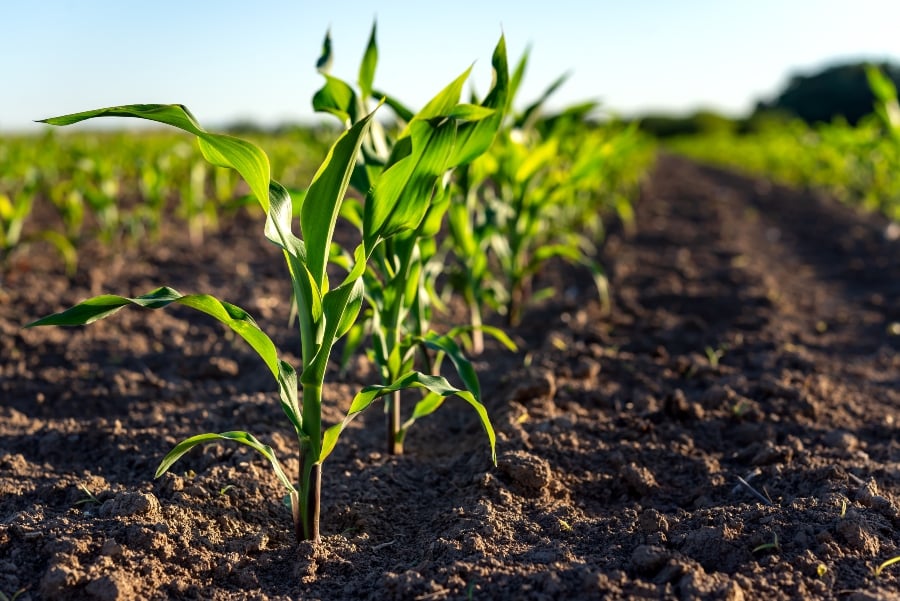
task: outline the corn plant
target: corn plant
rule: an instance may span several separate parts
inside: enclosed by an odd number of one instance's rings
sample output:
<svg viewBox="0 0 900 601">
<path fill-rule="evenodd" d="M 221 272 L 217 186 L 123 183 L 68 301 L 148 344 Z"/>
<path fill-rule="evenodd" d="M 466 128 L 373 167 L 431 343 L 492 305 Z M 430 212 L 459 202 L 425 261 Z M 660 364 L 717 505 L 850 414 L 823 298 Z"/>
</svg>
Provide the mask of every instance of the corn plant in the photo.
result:
<svg viewBox="0 0 900 601">
<path fill-rule="evenodd" d="M 259 354 L 277 384 L 281 406 L 298 438 L 300 458 L 299 481 L 296 485 L 281 466 L 272 448 L 245 431 L 206 433 L 184 439 L 163 458 L 155 475 L 161 476 L 190 449 L 207 442 L 229 440 L 249 447 L 264 455 L 288 493 L 298 539 L 320 541 L 319 517 L 322 462 L 330 455 L 347 423 L 379 398 L 405 388 L 425 388 L 441 400 L 455 394 L 474 407 L 487 434 L 494 457 L 495 436 L 485 408 L 471 392 L 454 388 L 442 377 L 410 371 L 391 382 L 366 387 L 355 395 L 343 420 L 325 429 L 322 422 L 322 396 L 326 369 L 334 344 L 353 327 L 363 302 L 363 274 L 374 251 L 388 238 L 418 226 L 423 210 L 421 197 L 400 192 L 421 181 L 423 164 L 434 167 L 421 157 L 445 151 L 448 140 L 440 125 L 456 119 L 455 102 L 440 95 L 430 119 L 416 122 L 413 138 L 414 147 L 397 153 L 368 194 L 364 211 L 363 241 L 349 254 L 354 258 L 339 285 L 332 287 L 327 269 L 335 227 L 361 144 L 373 121 L 373 112 L 361 117 L 335 141 L 297 207 L 285 187 L 271 178 L 269 158 L 258 146 L 239 138 L 207 132 L 183 105 L 133 105 L 101 109 L 43 120 L 53 125 L 67 125 L 102 116 L 145 118 L 185 130 L 196 137 L 204 158 L 212 164 L 237 170 L 266 214 L 265 237 L 283 251 L 297 307 L 302 365 L 299 373 L 289 364 L 279 359 L 274 344 L 247 312 L 237 306 L 205 294 L 184 294 L 165 286 L 134 298 L 105 294 L 84 301 L 64 311 L 37 320 L 28 326 L 86 324 L 110 316 L 129 304 L 156 310 L 176 303 L 212 316 L 243 338 Z M 299 213 L 300 237 L 292 232 L 292 214 Z"/>
<path fill-rule="evenodd" d="M 874 64 L 866 67 L 866 74 L 869 86 L 875 98 L 874 112 L 887 130 L 897 142 L 900 142 L 900 106 L 898 100 L 896 87 L 891 79 L 885 75 Z"/>
<path fill-rule="evenodd" d="M 565 215 L 576 203 L 578 192 L 595 184 L 594 175 L 600 173 L 584 140 L 585 123 L 579 119 L 562 120 L 553 127 L 541 128 L 541 108 L 565 80 L 564 76 L 552 83 L 538 99 L 504 125 L 489 153 L 479 158 L 457 181 L 457 192 L 464 200 L 450 210 L 450 243 L 455 262 L 451 284 L 461 293 L 467 304 L 473 324 L 481 325 L 484 305 L 504 312 L 510 325 L 519 324 L 525 302 L 539 297 L 530 295 L 531 280 L 541 266 L 554 257 L 591 267 L 601 298 L 605 300 L 605 279 L 599 267 L 590 257 L 593 252 L 591 241 L 579 231 L 580 223 L 566 221 Z M 514 97 L 523 77 L 528 57 L 527 53 L 517 65 L 512 78 L 510 100 Z M 479 353 L 484 342 L 475 337 L 474 350 Z M 567 116 L 582 116 L 582 112 L 573 110 Z"/>
<path fill-rule="evenodd" d="M 372 339 L 372 356 L 385 384 L 414 369 L 418 357 L 423 357 L 426 371 L 438 374 L 443 358 L 449 358 L 466 387 L 478 399 L 480 395 L 477 376 L 454 339 L 460 329 L 440 336 L 430 328 L 432 305 L 437 301 L 433 283 L 438 273 L 435 240 L 450 203 L 447 183 L 453 170 L 472 161 L 490 146 L 502 121 L 507 102 L 508 78 L 505 40 L 501 37 L 492 57 L 494 81 L 491 91 L 481 104 L 458 104 L 470 68 L 416 114 L 393 98 L 387 97 L 400 122 L 398 135 L 392 135 L 384 128 L 374 128 L 363 145 L 362 160 L 354 175 L 353 184 L 362 195 L 386 178 L 390 182 L 392 168 L 399 158 L 410 155 L 415 165 L 408 185 L 397 191 L 402 203 L 416 208 L 409 221 L 417 225 L 389 238 L 375 253 L 365 274 L 368 326 Z M 315 109 L 336 115 L 348 125 L 363 115 L 370 97 L 385 97 L 383 93 L 373 91 L 377 55 L 376 30 L 374 26 L 359 71 L 358 92 L 347 82 L 329 74 L 332 45 L 327 35 L 318 65 L 327 82 L 314 99 Z M 402 420 L 400 390 L 386 399 L 387 449 L 390 454 L 401 454 L 406 433 L 413 423 L 438 408 L 443 398 L 428 393 L 417 403 L 408 419 Z M 365 235 L 365 209 L 371 201 L 367 198 L 364 204 L 347 204 L 356 214 L 352 219 Z M 501 337 L 511 348 L 515 346 L 501 333 Z"/>
<path fill-rule="evenodd" d="M 37 175 L 31 171 L 27 180 L 18 186 L 10 186 L 7 192 L 0 190 L 0 266 L 4 266 L 15 251 L 39 241 L 45 242 L 55 248 L 62 258 L 69 273 L 74 272 L 77 260 L 77 251 L 68 239 L 58 232 L 48 229 L 44 229 L 26 234 L 23 229 L 32 211 L 36 197 Z"/>
</svg>

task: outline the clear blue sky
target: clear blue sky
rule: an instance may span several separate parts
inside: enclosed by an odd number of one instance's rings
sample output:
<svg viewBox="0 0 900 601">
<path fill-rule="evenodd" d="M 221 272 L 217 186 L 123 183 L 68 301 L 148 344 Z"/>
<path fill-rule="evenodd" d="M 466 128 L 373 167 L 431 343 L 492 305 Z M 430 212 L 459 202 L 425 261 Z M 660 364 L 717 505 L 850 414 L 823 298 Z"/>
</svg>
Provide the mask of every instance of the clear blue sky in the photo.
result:
<svg viewBox="0 0 900 601">
<path fill-rule="evenodd" d="M 814 69 L 838 58 L 888 59 L 900 63 L 900 3 L 896 0 L 589 0 L 457 0 L 451 3 L 405 0 L 357 2 L 218 0 L 42 0 L 31 2 L 0 2 L 0 75 L 0 130 L 40 131 L 33 119 L 125 103 L 185 103 L 204 124 L 214 125 L 248 117 L 265 125 L 313 117 L 309 100 L 321 81 L 314 67 L 326 29 L 331 28 L 335 53 L 334 74 L 354 82 L 372 21 L 377 17 L 380 54 L 376 85 L 417 107 L 474 61 L 473 83 L 483 93 L 490 83 L 490 54 L 502 30 L 514 62 L 529 43 L 533 52 L 521 98 L 533 98 L 563 71 L 573 73 L 556 97 L 556 105 L 598 98 L 611 110 L 625 115 L 647 110 L 685 111 L 704 106 L 737 115 L 748 110 L 756 99 L 774 94 L 793 71 Z"/>
</svg>

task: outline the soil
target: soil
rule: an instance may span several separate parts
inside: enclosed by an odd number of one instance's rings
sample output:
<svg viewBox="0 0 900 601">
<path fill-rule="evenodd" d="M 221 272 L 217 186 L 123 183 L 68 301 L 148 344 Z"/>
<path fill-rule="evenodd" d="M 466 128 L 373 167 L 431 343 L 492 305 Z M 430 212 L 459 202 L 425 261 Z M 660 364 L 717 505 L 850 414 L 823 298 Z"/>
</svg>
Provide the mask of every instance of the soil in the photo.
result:
<svg viewBox="0 0 900 601">
<path fill-rule="evenodd" d="M 266 370 L 252 351 L 213 322 L 186 310 L 127 311 L 85 328 L 22 330 L 24 323 L 99 292 L 138 295 L 166 283 L 183 292 L 210 292 L 248 309 L 295 365 L 297 342 L 287 320 L 289 291 L 278 252 L 261 240 L 259 219 L 235 221 L 194 249 L 177 231 L 142 249 L 83 248 L 79 273 L 69 279 L 45 249 L 35 246 L 13 258 L 0 288 L 0 592 L 20 599 L 202 599 L 217 600 L 371 599 L 852 599 L 857 601 L 900 598 L 900 566 L 872 569 L 900 552 L 900 450 L 897 421 L 900 404 L 900 247 L 880 217 L 860 214 L 816 193 L 795 191 L 664 155 L 641 192 L 634 232 L 612 231 L 603 250 L 613 292 L 611 314 L 601 313 L 588 274 L 556 266 L 541 276 L 560 293 L 528 311 L 522 326 L 511 331 L 522 349 L 514 354 L 492 345 L 475 361 L 498 437 L 498 465 L 493 467 L 484 434 L 468 405 L 453 400 L 411 430 L 403 457 L 382 453 L 383 415 L 377 408 L 351 426 L 323 468 L 322 545 L 297 544 L 279 484 L 264 459 L 243 448 L 217 443 L 189 452 L 167 476 L 152 480 L 159 459 L 179 440 L 195 433 L 247 429 L 276 450 L 290 474 L 296 471 L 295 445 Z M 337 421 L 355 390 L 377 377 L 361 358 L 346 375 L 330 372 L 325 421 Z"/>
</svg>

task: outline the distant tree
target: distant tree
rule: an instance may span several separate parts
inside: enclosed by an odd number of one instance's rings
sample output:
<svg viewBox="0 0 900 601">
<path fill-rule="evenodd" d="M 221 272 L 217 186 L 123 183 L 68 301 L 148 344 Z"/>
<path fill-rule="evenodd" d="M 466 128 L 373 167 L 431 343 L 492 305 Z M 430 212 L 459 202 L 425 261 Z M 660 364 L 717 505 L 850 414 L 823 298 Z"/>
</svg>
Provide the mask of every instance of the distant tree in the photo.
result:
<svg viewBox="0 0 900 601">
<path fill-rule="evenodd" d="M 874 97 L 868 85 L 865 70 L 866 63 L 846 63 L 827 67 L 820 71 L 812 74 L 796 74 L 790 80 L 787 86 L 772 102 L 758 102 L 756 113 L 778 111 L 792 114 L 810 124 L 821 122 L 829 122 L 838 117 L 842 117 L 852 124 L 856 124 L 861 118 L 873 112 Z M 900 85 L 900 67 L 887 63 L 876 64 L 896 85 Z"/>
</svg>

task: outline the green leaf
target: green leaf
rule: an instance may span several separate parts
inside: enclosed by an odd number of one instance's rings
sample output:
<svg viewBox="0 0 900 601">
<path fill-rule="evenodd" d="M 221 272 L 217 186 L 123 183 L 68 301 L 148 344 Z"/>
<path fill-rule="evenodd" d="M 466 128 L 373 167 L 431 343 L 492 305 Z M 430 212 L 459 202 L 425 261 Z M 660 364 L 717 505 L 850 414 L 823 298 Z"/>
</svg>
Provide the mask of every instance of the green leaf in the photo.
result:
<svg viewBox="0 0 900 601">
<path fill-rule="evenodd" d="M 319 72 L 326 75 L 330 70 L 333 62 L 332 42 L 329 28 L 326 32 L 322 47 L 321 54 L 316 63 L 316 67 Z"/>
<path fill-rule="evenodd" d="M 72 124 L 98 117 L 134 117 L 159 122 L 184 130 L 197 136 L 202 154 L 211 164 L 235 169 L 245 179 L 254 195 L 264 210 L 268 212 L 268 191 L 270 176 L 270 167 L 268 158 L 262 150 L 250 142 L 230 136 L 210 133 L 203 129 L 185 106 L 178 104 L 137 104 L 105 108 L 45 119 L 39 122 L 60 126 Z"/>
<path fill-rule="evenodd" d="M 373 23 L 367 47 L 360 65 L 358 80 L 362 98 L 369 98 L 372 94 L 375 71 L 378 59 L 378 52 L 376 40 L 376 23 Z"/>
<path fill-rule="evenodd" d="M 397 116 L 401 120 L 408 123 L 415 117 L 415 113 L 404 104 L 391 95 L 375 90 L 373 90 L 371 94 L 372 98 L 379 101 L 383 101 Z"/>
<path fill-rule="evenodd" d="M 283 361 L 279 361 L 279 371 L 277 377 L 279 388 L 280 404 L 285 414 L 293 426 L 297 435 L 302 436 L 302 416 L 299 402 L 298 387 L 298 378 L 296 372 L 291 365 Z"/>
<path fill-rule="evenodd" d="M 514 177 L 517 183 L 525 183 L 533 177 L 541 170 L 557 161 L 559 149 L 559 143 L 557 139 L 551 138 L 535 148 L 530 150 L 516 170 Z"/>
<path fill-rule="evenodd" d="M 222 433 L 207 433 L 194 436 L 184 440 L 178 444 L 164 457 L 156 471 L 155 478 L 158 478 L 168 471 L 174 463 L 195 446 L 220 440 L 227 440 L 248 446 L 262 454 L 270 463 L 278 478 L 292 494 L 296 490 L 291 480 L 286 474 L 280 465 L 271 447 L 261 443 L 249 433 L 242 431 L 231 431 Z"/>
<path fill-rule="evenodd" d="M 877 66 L 871 65 L 866 65 L 865 70 L 866 75 L 869 86 L 876 98 L 881 102 L 889 102 L 897 99 L 897 91 L 891 79 L 885 75 Z"/>
<path fill-rule="evenodd" d="M 382 174 L 366 201 L 366 238 L 367 248 L 371 248 L 377 238 L 386 238 L 403 231 L 417 228 L 429 209 L 436 185 L 447 170 L 449 158 L 454 146 L 456 125 L 449 121 L 434 125 L 426 121 L 414 121 L 410 126 L 411 153 Z"/>
<path fill-rule="evenodd" d="M 363 231 L 367 254 L 372 253 L 384 224 L 394 207 L 416 164 L 416 159 L 412 154 L 413 148 L 411 136 L 407 136 L 398 140 L 393 147 L 388 163 L 372 187 L 368 190 L 364 205 L 363 222 Z"/>
<path fill-rule="evenodd" d="M 493 109 L 473 104 L 459 104 L 449 111 L 447 117 L 463 121 L 476 122 L 486 119 L 494 115 L 497 112 Z"/>
<path fill-rule="evenodd" d="M 241 308 L 208 295 L 182 295 L 172 288 L 160 287 L 147 294 L 132 298 L 113 295 L 101 295 L 86 300 L 64 311 L 42 318 L 30 323 L 25 327 L 45 326 L 49 325 L 66 326 L 85 325 L 114 314 L 126 306 L 133 305 L 151 309 L 157 309 L 165 307 L 172 303 L 178 303 L 195 309 L 213 317 L 228 326 L 245 340 L 262 358 L 274 376 L 278 378 L 279 366 L 276 349 L 270 338 L 261 330 L 249 314 Z"/>
<path fill-rule="evenodd" d="M 320 112 L 326 112 L 332 114 L 338 118 L 344 126 L 348 126 L 356 121 L 359 114 L 359 102 L 352 87 L 341 79 L 325 74 L 326 82 L 314 95 L 312 103 L 315 111 Z"/>
<path fill-rule="evenodd" d="M 471 71 L 471 66 L 430 100 L 414 117 L 407 126 L 416 121 L 447 117 L 459 102 L 463 87 Z M 408 134 L 408 127 L 401 136 Z"/>
<path fill-rule="evenodd" d="M 446 397 L 436 393 L 430 392 L 426 396 L 416 404 L 410 418 L 403 424 L 402 429 L 407 430 L 416 420 L 429 415 L 438 409 L 443 403 Z"/>
<path fill-rule="evenodd" d="M 486 410 L 479 400 L 469 391 L 456 389 L 443 377 L 423 374 L 419 372 L 409 372 L 390 385 L 376 385 L 365 387 L 354 397 L 349 410 L 343 421 L 327 429 L 324 434 L 322 450 L 319 457 L 319 461 L 323 461 L 332 451 L 341 433 L 349 423 L 361 412 L 367 408 L 377 399 L 396 391 L 411 388 L 422 388 L 443 398 L 451 396 L 458 396 L 470 404 L 476 411 L 488 437 L 493 461 L 496 465 L 496 437 Z"/>
<path fill-rule="evenodd" d="M 69 275 L 74 275 L 76 270 L 78 255 L 77 250 L 70 240 L 60 233 L 52 230 L 42 230 L 32 235 L 33 239 L 43 240 L 53 246 L 61 256 L 66 266 L 66 270 Z"/>
<path fill-rule="evenodd" d="M 450 161 L 451 167 L 469 163 L 488 149 L 492 143 L 503 122 L 506 112 L 510 94 L 510 86 L 505 39 L 502 35 L 493 53 L 492 62 L 494 80 L 491 90 L 482 104 L 482 108 L 494 110 L 492 114 L 481 120 L 462 124 L 459 130 L 453 156 Z"/>
<path fill-rule="evenodd" d="M 480 400 L 481 396 L 480 385 L 477 375 L 471 363 L 464 355 L 461 349 L 451 337 L 444 335 L 439 335 L 433 332 L 428 332 L 422 339 L 422 343 L 433 350 L 439 351 L 449 357 L 466 388 L 473 394 L 476 399 Z"/>
<path fill-rule="evenodd" d="M 324 377 L 333 344 L 339 338 L 344 335 L 355 322 L 360 310 L 364 296 L 364 289 L 362 277 L 366 266 L 364 250 L 361 244 L 356 253 L 356 263 L 353 269 L 346 277 L 343 283 L 323 296 L 323 308 L 324 326 L 316 356 L 306 365 L 306 369 L 301 377 L 303 382 L 321 382 Z"/>
<path fill-rule="evenodd" d="M 527 128 L 536 120 L 544 103 L 562 86 L 569 77 L 571 73 L 565 73 L 558 78 L 548 86 L 540 97 L 525 109 L 521 116 L 516 120 L 516 126 Z"/>
<path fill-rule="evenodd" d="M 499 342 L 511 352 L 516 352 L 518 348 L 514 341 L 502 330 L 496 327 L 482 324 L 477 326 L 470 325 L 454 327 L 443 336 L 453 339 L 457 338 L 461 333 L 479 330 L 491 336 Z"/>
<path fill-rule="evenodd" d="M 315 353 L 315 334 L 316 324 L 320 321 L 322 313 L 322 292 L 308 268 L 306 244 L 291 233 L 291 222 L 294 211 L 291 197 L 285 188 L 273 179 L 269 187 L 270 200 L 265 229 L 266 238 L 283 250 L 290 274 L 294 298 L 298 308 L 297 315 L 300 323 L 301 343 L 304 365 L 308 362 Z"/>
<path fill-rule="evenodd" d="M 513 100 L 517 94 L 525 73 L 530 56 L 530 44 L 523 53 L 514 70 L 509 83 L 509 94 L 507 100 L 506 110 L 509 111 Z"/>
<path fill-rule="evenodd" d="M 308 268 L 313 280 L 323 293 L 327 291 L 326 268 L 330 245 L 340 208 L 350 180 L 363 139 L 367 132 L 374 114 L 373 112 L 344 132 L 331 148 L 326 158 L 315 175 L 307 191 L 300 217 L 301 229 L 306 246 Z"/>
</svg>

